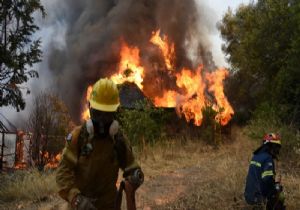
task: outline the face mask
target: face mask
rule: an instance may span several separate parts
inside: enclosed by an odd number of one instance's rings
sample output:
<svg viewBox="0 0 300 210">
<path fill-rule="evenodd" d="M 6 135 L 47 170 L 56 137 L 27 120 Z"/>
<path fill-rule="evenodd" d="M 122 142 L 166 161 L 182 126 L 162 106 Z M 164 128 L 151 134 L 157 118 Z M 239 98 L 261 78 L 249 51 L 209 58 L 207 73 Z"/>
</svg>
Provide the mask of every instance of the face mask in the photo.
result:
<svg viewBox="0 0 300 210">
<path fill-rule="evenodd" d="M 93 122 L 94 126 L 95 134 L 102 138 L 104 138 L 108 136 L 109 134 L 109 130 L 111 123 L 109 123 L 103 124 L 102 122 L 98 123 L 97 122 Z"/>
<path fill-rule="evenodd" d="M 91 116 L 92 122 L 93 120 L 94 129 L 95 133 L 99 135 L 101 137 L 105 137 L 109 134 L 109 130 L 110 126 L 114 119 L 114 113 L 112 112 L 104 112 L 92 109 L 90 109 Z"/>
<path fill-rule="evenodd" d="M 100 124 L 100 123 L 107 124 L 112 123 L 112 122 L 114 119 L 114 114 L 116 113 L 112 112 L 104 112 L 93 109 L 90 109 L 91 118 L 93 122 L 96 122 Z"/>
</svg>

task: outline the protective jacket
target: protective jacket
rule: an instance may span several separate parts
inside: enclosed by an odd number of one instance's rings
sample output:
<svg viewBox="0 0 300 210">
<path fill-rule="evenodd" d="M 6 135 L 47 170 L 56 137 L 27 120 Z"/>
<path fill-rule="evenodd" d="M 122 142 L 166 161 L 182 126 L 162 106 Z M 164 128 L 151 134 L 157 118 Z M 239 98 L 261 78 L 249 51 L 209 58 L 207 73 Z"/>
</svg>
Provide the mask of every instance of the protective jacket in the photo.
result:
<svg viewBox="0 0 300 210">
<path fill-rule="evenodd" d="M 118 128 L 118 123 L 114 121 L 109 130 L 109 135 L 105 136 L 98 136 L 91 131 L 91 120 L 77 127 L 68 135 L 66 144 L 62 154 L 62 158 L 57 170 L 56 180 L 59 190 L 59 195 L 67 201 L 71 202 L 74 197 L 79 193 L 94 200 L 95 206 L 99 209 L 107 210 L 114 209 L 114 205 L 116 194 L 116 183 L 118 176 L 119 167 L 124 171 L 124 177 L 130 171 L 139 167 L 135 160 L 130 146 Z"/>
<path fill-rule="evenodd" d="M 249 169 L 246 182 L 246 186 L 244 195 L 246 200 L 248 204 L 260 204 L 271 198 L 276 192 L 274 175 L 275 177 L 275 167 L 273 159 L 271 155 L 267 150 L 267 146 L 263 146 L 255 152 L 253 157 L 250 163 Z"/>
</svg>

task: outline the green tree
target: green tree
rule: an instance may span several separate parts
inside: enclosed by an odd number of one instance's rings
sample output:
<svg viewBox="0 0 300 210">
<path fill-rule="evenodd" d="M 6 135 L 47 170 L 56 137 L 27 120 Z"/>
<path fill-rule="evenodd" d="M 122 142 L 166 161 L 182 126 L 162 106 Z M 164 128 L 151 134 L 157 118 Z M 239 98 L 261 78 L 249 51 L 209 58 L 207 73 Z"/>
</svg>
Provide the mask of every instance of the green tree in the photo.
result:
<svg viewBox="0 0 300 210">
<path fill-rule="evenodd" d="M 19 86 L 27 81 L 31 77 L 38 77 L 37 71 L 32 68 L 34 64 L 41 61 L 40 39 L 34 40 L 32 36 L 35 31 L 39 29 L 37 25 L 34 22 L 34 12 L 40 11 L 44 17 L 45 13 L 44 9 L 39 0 L 0 0 L 0 107 L 10 105 L 18 111 L 24 109 L 25 105 L 21 90 L 23 87 Z M 30 92 L 26 87 L 28 93 Z"/>
<path fill-rule="evenodd" d="M 299 77 L 300 65 L 299 56 L 300 44 L 299 40 L 300 34 L 299 1 L 289 0 L 259 0 L 246 5 L 241 5 L 236 12 L 228 10 L 219 26 L 222 36 L 225 41 L 223 49 L 227 56 L 233 75 L 230 79 L 228 87 L 230 97 L 237 111 L 248 112 L 254 111 L 257 106 L 266 101 L 279 106 L 283 117 L 286 122 L 300 123 L 300 114 L 299 110 L 300 94 L 300 75 Z"/>
</svg>

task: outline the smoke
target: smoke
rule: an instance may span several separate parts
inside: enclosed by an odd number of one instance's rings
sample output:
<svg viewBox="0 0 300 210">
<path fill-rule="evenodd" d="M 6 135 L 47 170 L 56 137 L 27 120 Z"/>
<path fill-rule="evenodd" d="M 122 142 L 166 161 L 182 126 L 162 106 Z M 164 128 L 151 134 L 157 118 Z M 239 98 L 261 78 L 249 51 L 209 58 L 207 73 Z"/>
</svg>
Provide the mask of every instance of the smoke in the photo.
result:
<svg viewBox="0 0 300 210">
<path fill-rule="evenodd" d="M 47 49 L 44 58 L 52 78 L 51 85 L 61 96 L 69 108 L 74 119 L 79 120 L 82 99 L 85 93 L 87 86 L 93 83 L 101 77 L 108 77 L 116 72 L 120 57 L 120 38 L 130 45 L 139 47 L 143 65 L 153 70 L 146 73 L 145 83 L 151 82 L 153 78 L 157 78 L 157 72 L 153 67 L 153 63 L 160 63 L 159 52 L 149 42 L 152 32 L 160 29 L 162 34 L 166 35 L 175 43 L 176 59 L 176 69 L 182 67 L 195 68 L 199 63 L 203 63 L 206 69 L 214 69 L 215 65 L 211 56 L 209 37 L 215 27 L 207 17 L 209 9 L 204 5 L 199 6 L 194 0 L 141 0 L 137 1 L 131 0 L 90 0 L 84 1 L 76 0 L 43 1 L 47 11 L 48 17 L 43 23 L 45 28 L 49 27 L 52 31 L 48 33 Z M 157 88 L 152 86 L 145 86 L 145 91 L 151 93 Z M 164 82 L 163 86 L 168 87 L 175 86 L 171 83 Z M 162 79 L 168 75 L 159 74 Z"/>
</svg>

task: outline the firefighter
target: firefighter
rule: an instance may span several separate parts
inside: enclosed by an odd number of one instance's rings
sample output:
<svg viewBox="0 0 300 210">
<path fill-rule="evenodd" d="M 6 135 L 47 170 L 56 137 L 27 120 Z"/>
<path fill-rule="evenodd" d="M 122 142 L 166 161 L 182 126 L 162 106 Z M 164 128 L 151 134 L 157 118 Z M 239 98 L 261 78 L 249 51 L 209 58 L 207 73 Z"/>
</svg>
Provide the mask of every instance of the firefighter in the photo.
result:
<svg viewBox="0 0 300 210">
<path fill-rule="evenodd" d="M 252 159 L 250 163 L 249 169 L 246 181 L 246 186 L 244 195 L 247 203 L 252 206 L 252 209 L 264 209 L 265 203 L 267 210 L 279 209 L 282 210 L 286 208 L 283 205 L 284 201 L 284 197 L 282 187 L 279 182 L 279 180 L 275 180 L 275 169 L 274 160 L 277 159 L 281 148 L 281 144 L 280 135 L 273 133 L 269 133 L 264 136 L 263 140 L 263 144 L 255 151 Z"/>
<path fill-rule="evenodd" d="M 83 125 L 77 127 L 68 135 L 65 147 L 63 151 L 62 159 L 57 169 L 56 180 L 59 190 L 59 195 L 69 203 L 69 209 L 84 210 L 90 209 L 93 210 L 111 210 L 115 209 L 115 198 L 117 193 L 116 184 L 119 168 L 123 169 L 123 177 L 127 180 L 125 186 L 125 192 L 134 196 L 134 192 L 144 179 L 139 179 L 143 175 L 140 167 L 135 160 L 131 148 L 119 128 L 118 122 L 114 119 L 114 115 L 119 105 L 119 93 L 116 84 L 112 81 L 108 79 L 101 79 L 93 85 L 92 92 L 89 101 L 91 119 L 86 121 Z M 136 179 L 128 178 L 128 177 L 139 175 Z M 129 180 L 135 180 L 133 184 Z"/>
</svg>

